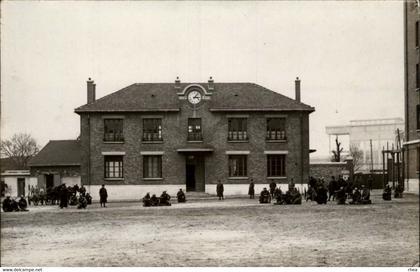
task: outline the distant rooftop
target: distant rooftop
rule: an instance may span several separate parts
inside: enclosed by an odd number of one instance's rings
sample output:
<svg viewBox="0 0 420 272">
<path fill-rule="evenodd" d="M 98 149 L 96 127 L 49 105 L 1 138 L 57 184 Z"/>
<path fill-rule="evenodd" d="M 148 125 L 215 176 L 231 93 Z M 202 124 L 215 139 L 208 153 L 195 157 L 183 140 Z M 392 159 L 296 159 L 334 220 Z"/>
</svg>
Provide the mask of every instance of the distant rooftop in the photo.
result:
<svg viewBox="0 0 420 272">
<path fill-rule="evenodd" d="M 351 120 L 349 125 L 348 125 L 326 126 L 326 133 L 329 135 L 347 135 L 350 133 L 350 129 L 353 127 L 363 127 L 363 126 L 367 127 L 372 126 L 372 127 L 376 126 L 393 125 L 399 125 L 403 126 L 405 121 L 401 118 L 382 118 L 380 119 L 369 119 L 355 120 Z"/>
<path fill-rule="evenodd" d="M 76 140 L 55 140 L 53 141 L 49 141 L 47 145 L 33 158 L 29 162 L 29 166 L 79 166 L 81 161 L 81 154 L 80 141 Z"/>
</svg>

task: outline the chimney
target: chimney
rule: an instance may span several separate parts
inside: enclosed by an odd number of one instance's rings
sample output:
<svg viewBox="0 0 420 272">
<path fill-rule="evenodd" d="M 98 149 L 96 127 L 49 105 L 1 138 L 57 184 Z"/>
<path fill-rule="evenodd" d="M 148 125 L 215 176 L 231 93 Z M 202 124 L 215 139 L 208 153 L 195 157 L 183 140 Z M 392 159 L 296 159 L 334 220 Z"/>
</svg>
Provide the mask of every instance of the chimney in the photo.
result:
<svg viewBox="0 0 420 272">
<path fill-rule="evenodd" d="M 210 75 L 210 77 L 208 81 L 208 90 L 214 90 L 214 81 Z"/>
<path fill-rule="evenodd" d="M 96 84 L 94 84 L 94 81 L 89 78 L 87 82 L 87 103 L 89 104 L 94 102 L 96 97 Z"/>
<path fill-rule="evenodd" d="M 175 82 L 175 89 L 180 89 L 181 88 L 180 83 L 181 85 L 181 82 L 178 76 L 177 75 Z"/>
<path fill-rule="evenodd" d="M 301 102 L 301 94 L 300 85 L 300 81 L 299 77 L 296 77 L 295 84 L 295 99 L 297 102 Z"/>
</svg>

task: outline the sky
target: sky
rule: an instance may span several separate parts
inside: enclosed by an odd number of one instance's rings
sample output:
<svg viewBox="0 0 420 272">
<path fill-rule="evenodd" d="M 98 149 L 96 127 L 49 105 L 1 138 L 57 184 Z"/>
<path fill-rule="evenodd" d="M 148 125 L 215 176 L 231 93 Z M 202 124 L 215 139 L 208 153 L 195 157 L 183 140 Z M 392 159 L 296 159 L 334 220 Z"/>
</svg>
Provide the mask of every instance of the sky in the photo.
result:
<svg viewBox="0 0 420 272">
<path fill-rule="evenodd" d="M 327 156 L 329 143 L 325 125 L 346 125 L 350 120 L 361 119 L 403 117 L 404 88 L 403 1 L 347 1 L 251 2 L 198 2 L 176 1 L 171 2 L 105 1 L 1 1 L 1 139 L 9 138 L 15 133 L 23 132 L 30 133 L 42 147 L 50 140 L 77 138 L 80 132 L 79 116 L 73 112 L 75 108 L 86 103 L 86 80 L 90 77 L 95 80 L 97 98 L 116 91 L 133 83 L 150 82 L 173 82 L 178 75 L 183 82 L 205 82 L 211 75 L 216 82 L 254 82 L 290 97 L 294 98 L 294 80 L 298 75 L 301 79 L 302 101 L 317 109 L 310 116 L 310 147 L 317 150 L 315 156 Z"/>
</svg>

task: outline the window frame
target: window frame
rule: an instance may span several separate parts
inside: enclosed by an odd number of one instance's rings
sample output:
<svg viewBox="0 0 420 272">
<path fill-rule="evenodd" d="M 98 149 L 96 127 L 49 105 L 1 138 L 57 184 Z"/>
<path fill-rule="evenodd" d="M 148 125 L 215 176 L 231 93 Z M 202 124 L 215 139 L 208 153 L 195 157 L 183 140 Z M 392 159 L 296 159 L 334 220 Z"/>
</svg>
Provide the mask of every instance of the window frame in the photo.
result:
<svg viewBox="0 0 420 272">
<path fill-rule="evenodd" d="M 248 178 L 248 155 L 238 154 L 234 154 L 236 155 L 228 155 L 228 177 L 231 178 Z M 233 166 L 234 167 L 233 163 L 236 163 L 235 167 L 239 169 L 237 170 L 233 170 L 235 172 L 239 172 L 237 173 L 238 174 L 232 173 Z"/>
<path fill-rule="evenodd" d="M 228 137 L 227 137 L 229 142 L 244 142 L 249 141 L 248 130 L 248 118 L 246 117 L 228 117 Z M 235 125 L 239 126 L 237 130 L 233 130 L 234 126 Z M 232 123 L 235 122 L 241 122 L 237 124 Z"/>
<path fill-rule="evenodd" d="M 200 118 L 188 118 L 187 125 L 187 140 L 190 141 L 203 141 L 202 124 L 202 119 Z M 191 121 L 199 121 L 198 124 L 193 122 Z M 197 124 L 200 127 L 198 132 L 197 128 Z M 190 126 L 192 127 L 191 132 L 190 131 Z"/>
<path fill-rule="evenodd" d="M 104 155 L 104 179 L 110 180 L 109 179 L 119 180 L 124 179 L 124 156 L 122 155 Z M 112 166 L 109 164 L 112 163 L 114 164 Z M 112 161 L 111 158 L 115 158 Z M 114 175 L 109 174 L 112 172 L 113 174 Z M 110 166 L 113 170 L 109 171 L 111 170 Z M 120 175 L 115 175 L 118 174 Z"/>
<path fill-rule="evenodd" d="M 163 179 L 163 178 L 162 155 L 142 155 L 143 165 L 143 179 L 149 180 L 158 179 Z M 156 166 L 154 165 L 156 162 Z M 150 166 L 148 165 L 151 164 Z"/>
<path fill-rule="evenodd" d="M 267 117 L 266 120 L 266 141 L 278 141 L 282 142 L 287 141 L 287 129 L 286 131 L 287 123 L 287 118 L 285 117 Z M 283 121 L 283 130 L 279 130 L 274 128 L 271 129 L 269 124 L 271 120 L 275 120 L 276 119 L 281 120 L 282 123 Z M 274 138 L 273 135 L 273 131 L 274 133 Z"/>
<path fill-rule="evenodd" d="M 103 121 L 103 142 L 108 143 L 123 143 L 125 139 L 124 138 L 124 118 L 104 118 Z M 120 122 L 121 124 L 120 123 L 121 128 L 119 132 L 107 132 L 108 129 L 106 128 L 109 128 L 109 123 L 111 122 Z M 112 135 L 111 139 L 110 137 L 109 139 L 107 135 L 109 135 L 112 134 Z"/>
<path fill-rule="evenodd" d="M 286 154 L 267 154 L 267 165 L 266 163 L 267 169 L 267 178 L 282 178 L 287 177 L 287 158 Z M 277 170 L 276 166 L 281 168 Z M 275 158 L 277 157 L 278 159 Z"/>
<path fill-rule="evenodd" d="M 142 142 L 162 142 L 163 140 L 163 133 L 162 118 L 154 117 L 150 117 L 152 118 L 143 118 L 142 121 Z M 147 123 L 152 123 L 152 128 L 148 128 L 149 124 Z"/>
</svg>

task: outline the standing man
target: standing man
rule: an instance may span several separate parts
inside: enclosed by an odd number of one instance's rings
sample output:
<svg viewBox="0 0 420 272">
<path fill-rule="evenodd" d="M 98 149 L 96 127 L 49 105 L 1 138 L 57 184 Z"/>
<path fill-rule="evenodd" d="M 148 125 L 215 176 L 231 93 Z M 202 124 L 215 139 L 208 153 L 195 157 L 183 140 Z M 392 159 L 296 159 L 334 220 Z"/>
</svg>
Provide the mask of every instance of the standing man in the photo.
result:
<svg viewBox="0 0 420 272">
<path fill-rule="evenodd" d="M 251 184 L 250 182 L 248 194 L 250 197 L 250 199 L 254 199 L 255 195 L 255 192 L 253 179 L 251 179 Z"/>
<path fill-rule="evenodd" d="M 65 184 L 64 183 L 60 186 L 59 190 L 60 200 L 60 208 L 67 208 L 68 206 L 68 190 Z"/>
<path fill-rule="evenodd" d="M 223 194 L 224 190 L 224 187 L 220 180 L 218 180 L 217 189 L 216 187 L 217 193 L 218 198 L 219 196 L 219 200 L 223 200 L 224 198 Z"/>
<path fill-rule="evenodd" d="M 108 196 L 106 188 L 105 190 L 105 185 L 103 184 L 101 189 L 99 190 L 100 200 L 101 207 L 106 207 L 107 198 Z"/>
</svg>

